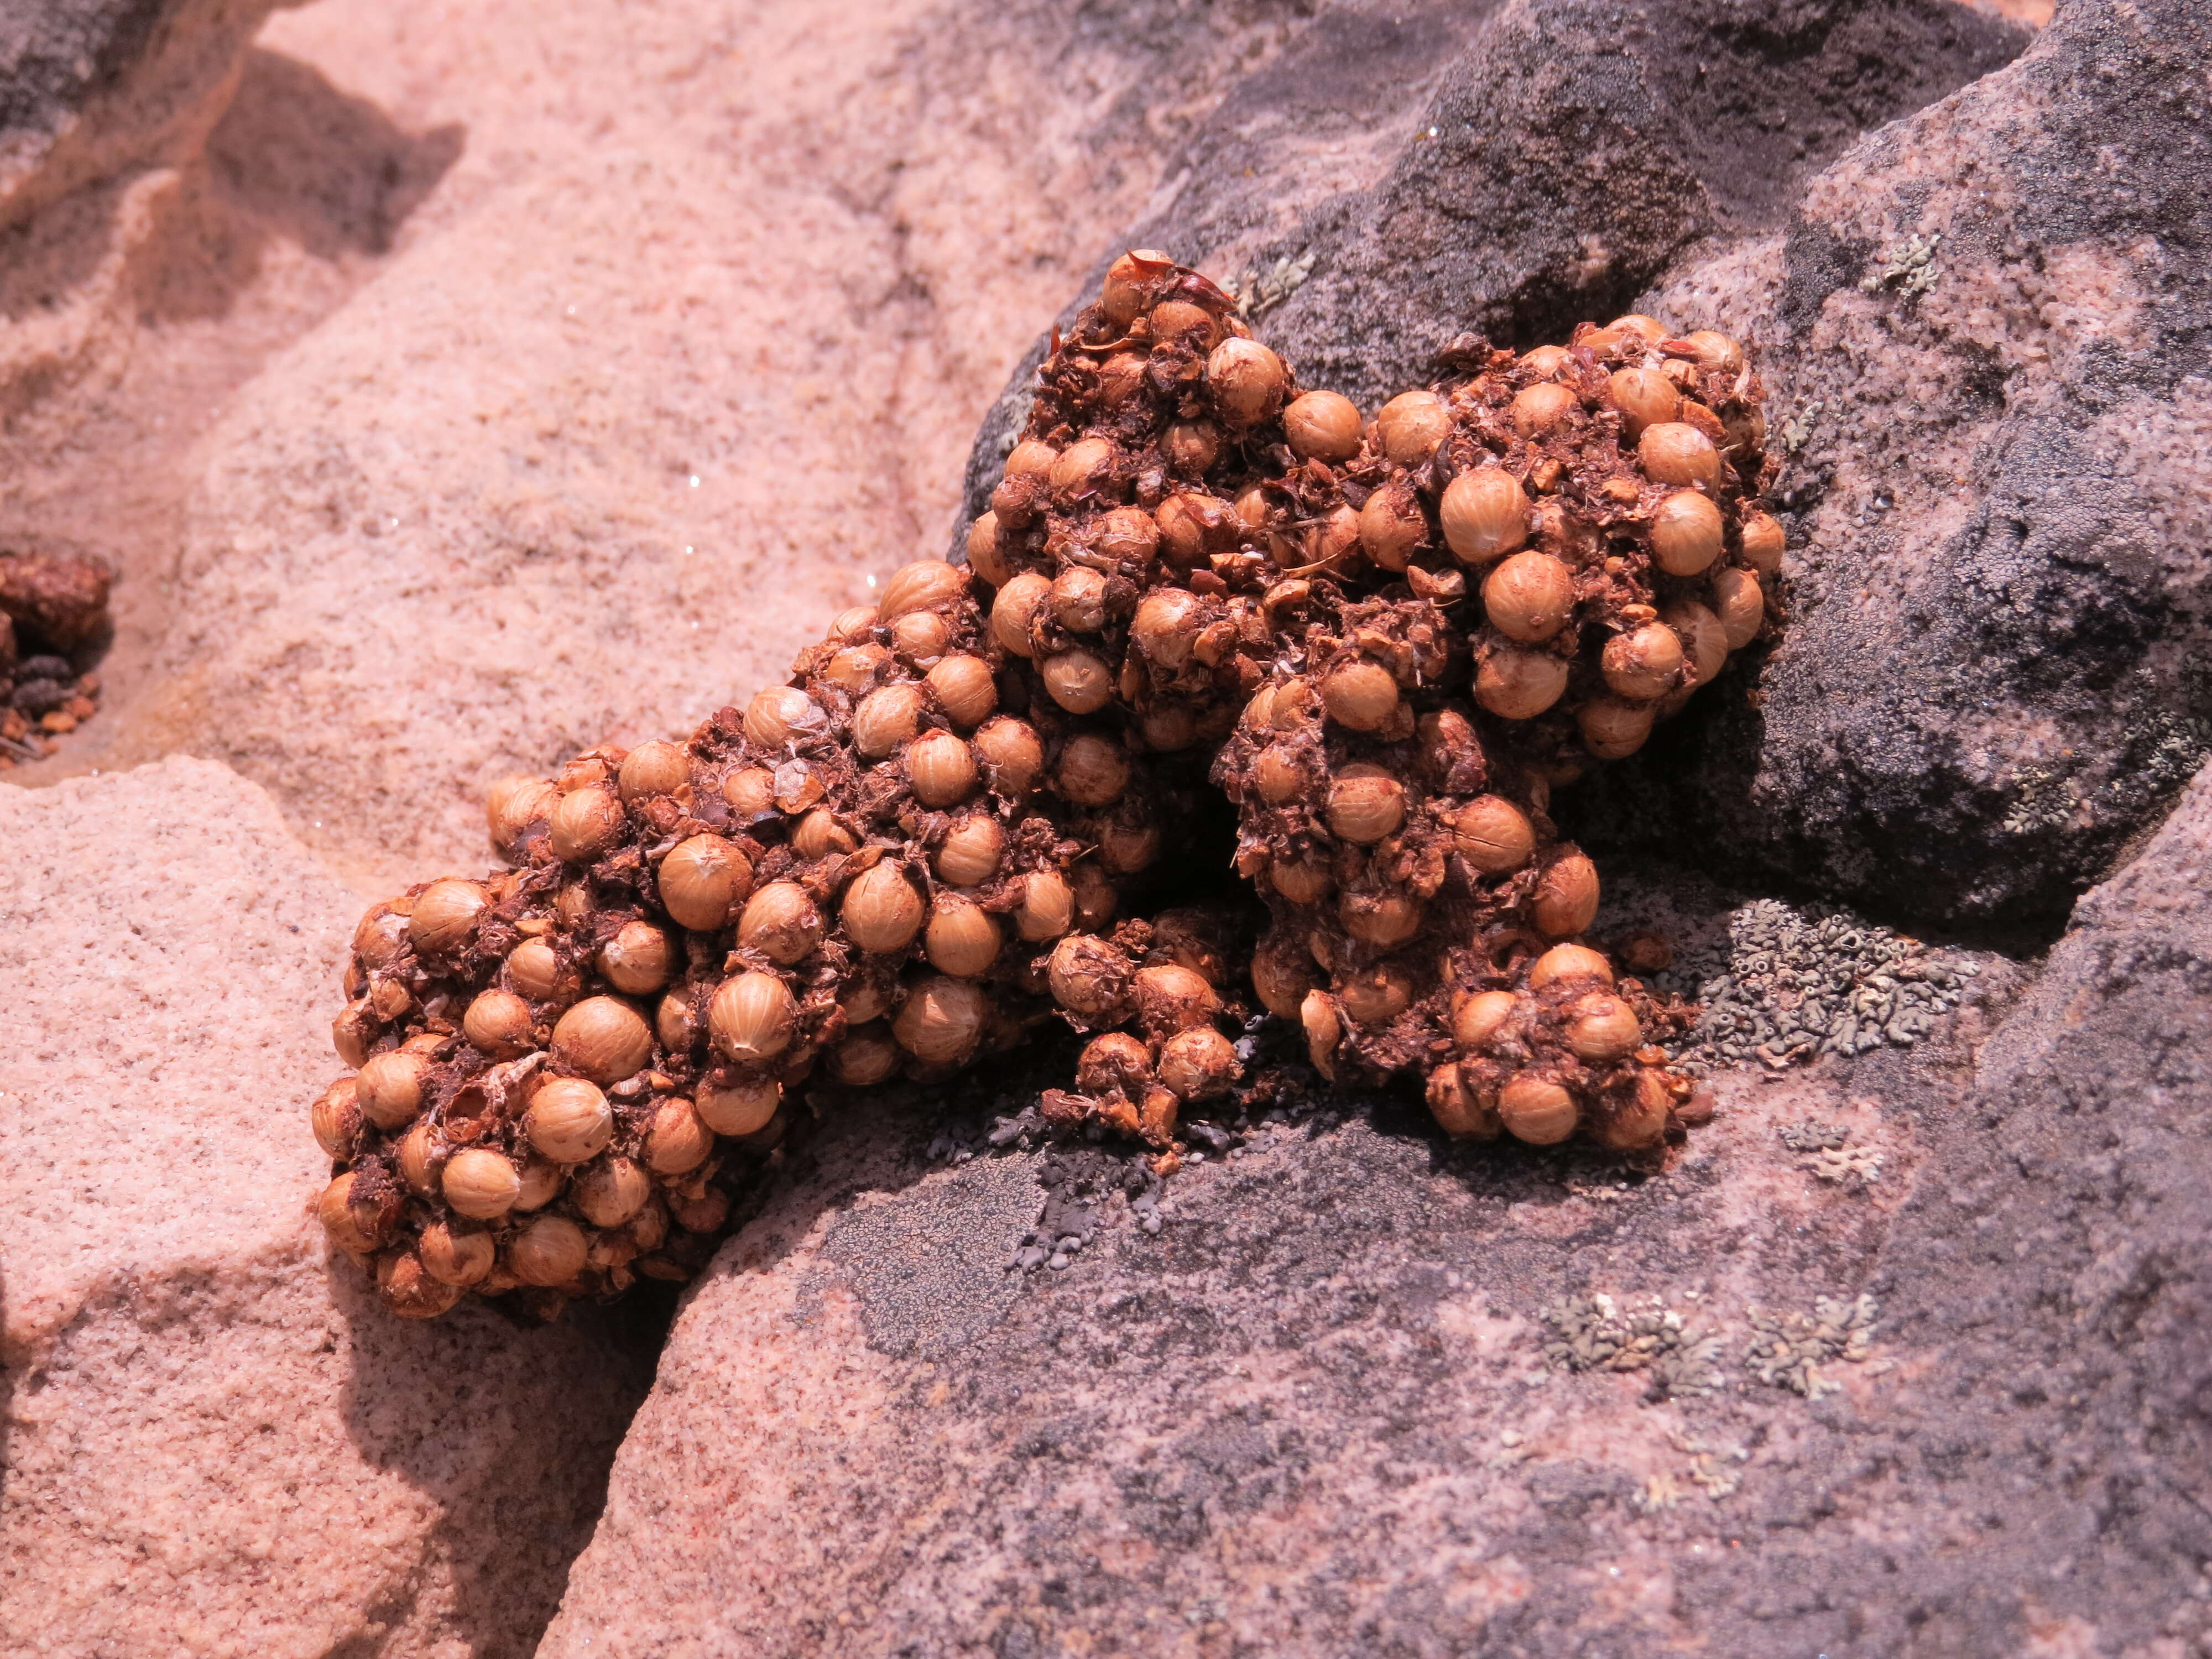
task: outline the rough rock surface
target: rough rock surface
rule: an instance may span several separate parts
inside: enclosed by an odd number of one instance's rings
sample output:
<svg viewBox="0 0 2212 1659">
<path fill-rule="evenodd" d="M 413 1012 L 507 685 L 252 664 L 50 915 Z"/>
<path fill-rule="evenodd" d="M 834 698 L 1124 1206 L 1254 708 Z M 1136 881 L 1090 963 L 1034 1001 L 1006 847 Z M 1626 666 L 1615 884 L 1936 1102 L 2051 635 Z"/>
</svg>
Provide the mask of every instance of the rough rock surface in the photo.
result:
<svg viewBox="0 0 2212 1659">
<path fill-rule="evenodd" d="M 1277 1126 L 1130 1205 L 1102 1154 L 1018 1154 L 932 1170 L 921 1154 L 931 1127 L 878 1111 L 818 1146 L 813 1174 L 734 1242 L 679 1317 L 654 1389 L 617 1460 L 606 1512 L 541 1651 L 564 1659 L 621 1654 L 1494 1653 L 2193 1654 L 2212 1634 L 2203 1421 L 2206 1129 L 2212 1122 L 2212 774 L 2136 864 L 2087 899 L 2041 981 L 2008 1013 L 2022 977 L 1994 961 L 1943 1047 L 1831 1065 L 1779 1084 L 1726 1079 L 1719 1121 L 1650 1181 L 1600 1164 L 1447 1150 L 1406 1109 Z M 1598 1310 L 1552 1310 L 1603 1293 L 1630 1320 L 1653 1295 L 1687 1328 L 1656 1327 L 1656 1365 L 1611 1370 Z M 1061 1271 L 1007 1271 L 1048 1194 L 1055 1182 L 1054 1230 L 1091 1239 Z M 1871 1324 L 1870 1341 L 1803 1347 L 1791 1315 Z"/>
<path fill-rule="evenodd" d="M 2071 6 L 2019 63 L 1863 143 L 1813 183 L 1784 231 L 1685 264 L 1662 285 L 1657 305 L 1717 316 L 1764 341 L 1777 405 L 1805 421 L 1798 463 L 1784 483 L 1797 545 L 1790 638 L 1761 676 L 1759 707 L 1656 751 L 1646 772 L 1674 786 L 1641 814 L 1697 812 L 1727 853 L 1758 858 L 1797 880 L 1899 910 L 1978 927 L 2056 927 L 2072 898 L 2161 814 L 2212 742 L 2212 92 L 2203 79 L 2212 24 L 2200 6 Z M 1889 272 L 1916 237 L 1941 239 L 1922 274 Z"/>
<path fill-rule="evenodd" d="M 195 148 L 224 107 L 227 87 L 239 71 L 241 50 L 277 0 L 64 0 L 10 9 L 0 20 L 0 226 L 17 222 L 74 189 L 137 167 L 162 163 Z"/>
<path fill-rule="evenodd" d="M 138 211 L 134 271 L 231 270 L 233 293 L 203 283 L 151 329 L 111 304 L 15 379 L 78 375 L 71 401 L 114 447 L 130 516 L 82 489 L 84 435 L 46 407 L 13 484 L 47 535 L 115 551 L 122 602 L 158 595 L 118 641 L 102 720 L 35 774 L 131 764 L 180 748 L 223 759 L 271 790 L 301 836 L 364 886 L 482 861 L 481 787 L 603 739 L 676 731 L 782 677 L 793 649 L 937 534 L 950 510 L 968 434 L 1036 326 L 1074 283 L 1098 233 L 1141 209 L 1168 149 L 1243 68 L 1267 59 L 1301 21 L 1272 4 L 938 7 L 911 0 L 833 9 L 789 0 L 750 8 L 491 3 L 457 31 L 415 9 L 331 0 L 273 20 L 208 155 Z M 260 355 L 201 365 L 191 318 L 261 305 Z M 48 285 L 71 301 L 121 230 L 95 214 Z M 69 355 L 127 334 L 131 368 L 87 377 Z M 283 160 L 303 137 L 328 183 L 319 191 Z"/>
<path fill-rule="evenodd" d="M 1940 0 L 1786 0 L 1784 4 L 1662 0 L 1639 7 L 1632 26 L 1606 0 L 1512 0 L 1468 32 L 1465 51 L 1439 59 L 1437 82 L 1382 175 L 1355 190 L 1305 191 L 1290 200 L 1255 185 L 1294 170 L 1267 137 L 1217 118 L 1191 146 L 1189 179 L 1172 203 L 1133 234 L 1190 241 L 1263 277 L 1280 259 L 1315 256 L 1302 282 L 1262 313 L 1266 328 L 1310 378 L 1372 406 L 1426 374 L 1439 347 L 1467 328 L 1514 343 L 1563 337 L 1577 320 L 1616 313 L 1700 240 L 1780 224 L 1811 174 L 1867 131 L 1914 111 L 2006 62 L 2027 43 L 2024 33 Z M 1278 95 L 1295 109 L 1318 92 L 1324 105 L 1364 113 L 1382 100 L 1388 68 L 1337 23 L 1316 27 L 1301 41 L 1303 62 L 1271 70 Z"/>
<path fill-rule="evenodd" d="M 1437 349 L 1468 328 L 1516 345 L 1562 337 L 1577 320 L 1612 316 L 1701 240 L 1780 224 L 1808 175 L 1870 127 L 1911 112 L 2004 63 L 2027 42 L 2025 33 L 1940 0 L 1792 0 L 1785 7 L 1658 3 L 1638 8 L 1633 27 L 1607 0 L 1511 0 L 1490 9 L 1439 4 L 1328 10 L 1271 65 L 1240 83 L 1183 149 L 1158 202 L 1114 245 L 1155 246 L 1238 285 L 1259 331 L 1294 361 L 1305 384 L 1341 391 L 1368 408 L 1429 376 Z M 1026 390 L 1019 371 L 970 462 L 969 511 L 981 512 Z"/>
<path fill-rule="evenodd" d="M 10 1655 L 199 1653 L 251 1659 L 345 1652 L 444 1656 L 524 1654 L 559 1595 L 568 1560 L 592 1526 L 612 1449 L 650 1376 L 649 1346 L 585 1324 L 526 1333 L 479 1316 L 428 1331 L 388 1320 L 350 1272 L 329 1273 L 320 1232 L 302 1210 L 324 1168 L 298 1105 L 335 1072 L 327 1037 L 329 980 L 356 906 L 286 830 L 266 794 L 219 765 L 177 758 L 129 774 L 0 796 L 0 969 L 9 1036 L 0 1049 L 0 1645 Z"/>
</svg>

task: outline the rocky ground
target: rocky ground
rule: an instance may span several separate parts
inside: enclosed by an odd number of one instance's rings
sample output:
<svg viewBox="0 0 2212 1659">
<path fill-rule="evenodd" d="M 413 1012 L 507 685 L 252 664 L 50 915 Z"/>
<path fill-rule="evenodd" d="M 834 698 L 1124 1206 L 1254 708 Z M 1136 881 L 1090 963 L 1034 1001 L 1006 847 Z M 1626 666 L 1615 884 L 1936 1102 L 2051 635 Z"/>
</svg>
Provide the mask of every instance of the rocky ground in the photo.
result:
<svg viewBox="0 0 2212 1659">
<path fill-rule="evenodd" d="M 487 4 L 470 9 L 72 0 L 0 38 L 0 542 L 92 554 L 118 575 L 101 713 L 0 792 L 0 1654 L 342 1656 L 1774 1653 L 2180 1659 L 2212 1651 L 2205 1147 L 2212 1143 L 2212 655 L 2210 30 L 2191 0 L 1970 9 L 1946 0 L 1324 4 Z M 769 681 L 827 612 L 944 535 L 1019 421 L 1024 354 L 1115 251 L 1155 243 L 1231 283 L 1308 380 L 1372 402 L 1463 327 L 1513 343 L 1630 304 L 1755 340 L 1787 452 L 1791 631 L 1711 712 L 1559 799 L 1613 878 L 1601 929 L 1658 922 L 1678 941 L 1721 1111 L 1662 1170 L 1449 1146 L 1406 1100 L 1313 1101 L 1205 1130 L 1165 1184 L 1107 1146 L 1041 1140 L 1026 1073 L 882 1099 L 808 1137 L 781 1194 L 688 1296 L 526 1331 L 481 1313 L 404 1329 L 367 1305 L 304 1217 L 339 949 L 365 897 L 482 856 L 474 791 L 580 744 L 674 729 Z"/>
</svg>

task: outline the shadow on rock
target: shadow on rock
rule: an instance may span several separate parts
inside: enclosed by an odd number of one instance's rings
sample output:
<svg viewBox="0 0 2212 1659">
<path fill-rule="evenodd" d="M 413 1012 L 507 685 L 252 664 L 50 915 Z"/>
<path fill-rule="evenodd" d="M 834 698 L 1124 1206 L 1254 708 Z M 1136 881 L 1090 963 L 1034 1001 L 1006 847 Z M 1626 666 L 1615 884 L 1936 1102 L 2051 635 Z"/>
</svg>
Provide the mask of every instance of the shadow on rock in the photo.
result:
<svg viewBox="0 0 2212 1659">
<path fill-rule="evenodd" d="M 443 1626 L 467 1638 L 476 1659 L 523 1659 L 559 1605 L 570 1562 L 588 1541 L 604 1502 L 608 1470 L 632 1415 L 648 1389 L 673 1298 L 645 1296 L 610 1309 L 578 1307 L 553 1326 L 526 1328 L 475 1302 L 429 1323 L 403 1322 L 388 1314 L 350 1263 L 333 1259 L 329 1275 L 333 1303 L 348 1326 L 351 1366 L 342 1410 L 349 1432 L 370 1463 L 398 1473 L 443 1511 L 411 1571 L 351 1642 L 362 1657 L 382 1651 L 382 1632 L 412 1621 L 419 1601 L 435 1599 Z"/>
<path fill-rule="evenodd" d="M 255 276 L 271 239 L 290 240 L 319 259 L 386 254 L 398 229 L 462 154 L 466 130 L 454 123 L 410 134 L 393 123 L 374 104 L 340 90 L 312 67 L 258 48 L 247 55 L 237 94 L 206 143 L 204 189 L 184 197 L 171 231 L 176 240 L 148 280 L 148 310 L 163 321 L 222 315 Z"/>
<path fill-rule="evenodd" d="M 323 261 L 366 260 L 387 252 L 398 229 L 460 155 L 465 134 L 457 124 L 410 135 L 366 101 L 343 94 L 310 68 L 264 51 L 249 52 L 237 95 L 214 125 L 205 143 L 176 155 L 119 164 L 0 228 L 0 420 L 14 422 L 81 382 L 114 383 L 125 373 L 140 325 L 225 318 L 253 283 L 273 242 L 288 240 Z"/>
<path fill-rule="evenodd" d="M 380 255 L 390 250 L 394 233 L 461 155 L 466 137 L 461 124 L 446 123 L 414 134 L 400 128 L 373 103 L 340 90 L 312 67 L 269 51 L 249 52 L 238 94 L 209 141 L 208 164 L 232 200 L 295 237 L 311 252 L 327 258 L 349 251 Z"/>
</svg>

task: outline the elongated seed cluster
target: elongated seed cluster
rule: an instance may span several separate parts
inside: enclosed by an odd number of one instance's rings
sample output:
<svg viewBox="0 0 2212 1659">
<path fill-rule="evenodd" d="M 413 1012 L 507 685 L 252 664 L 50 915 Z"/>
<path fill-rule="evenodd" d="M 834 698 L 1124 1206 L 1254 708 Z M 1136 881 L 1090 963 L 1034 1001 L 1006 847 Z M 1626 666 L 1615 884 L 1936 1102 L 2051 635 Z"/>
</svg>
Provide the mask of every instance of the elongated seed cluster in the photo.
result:
<svg viewBox="0 0 2212 1659">
<path fill-rule="evenodd" d="M 1672 1018 L 1577 939 L 1596 914 L 1597 872 L 1546 816 L 1551 785 L 1634 749 L 1767 624 L 1768 596 L 1753 564 L 1779 565 L 1779 526 L 1747 503 L 1766 474 L 1759 388 L 1736 343 L 1711 333 L 1679 338 L 1638 316 L 1519 357 L 1462 341 L 1454 378 L 1390 401 L 1370 423 L 1340 395 L 1305 391 L 1202 276 L 1140 253 L 1126 257 L 1043 367 L 1031 419 L 966 548 L 973 568 L 995 589 L 993 623 L 1010 630 L 1053 696 L 1059 664 L 1081 661 L 1086 682 L 1114 680 L 1135 740 L 1167 759 L 1197 752 L 1239 813 L 1235 861 L 1273 915 L 1250 968 L 1262 1004 L 1304 1023 L 1315 1062 L 1328 1076 L 1426 1073 L 1437 1115 L 1455 1133 L 1558 1141 L 1582 1128 L 1619 1148 L 1650 1144 L 1686 1091 L 1653 1043 Z M 1122 599 L 1081 629 L 1053 626 L 1048 598 L 1082 581 Z"/>
<path fill-rule="evenodd" d="M 1331 1079 L 1415 1076 L 1451 1134 L 1649 1147 L 1683 1116 L 1689 1085 L 1654 1045 L 1686 1019 L 1580 940 L 1597 909 L 1597 873 L 1548 817 L 1549 789 L 1592 760 L 1628 753 L 1771 622 L 1779 532 L 1750 504 L 1764 477 L 1758 386 L 1735 343 L 1632 318 L 1520 357 L 1462 341 L 1455 374 L 1365 419 L 1342 397 L 1305 392 L 1210 282 L 1160 256 L 1127 254 L 1042 368 L 1032 418 L 957 565 L 910 564 L 797 658 L 789 682 L 715 714 L 687 739 L 580 755 L 553 778 L 507 780 L 488 803 L 498 872 L 430 883 L 372 909 L 357 933 L 336 1042 L 350 1071 L 315 1103 L 314 1130 L 335 1164 L 320 1216 L 402 1315 L 433 1316 L 467 1294 L 527 1290 L 547 1304 L 696 1271 L 781 1138 L 802 1086 L 815 1108 L 895 1076 L 945 1077 L 1054 1018 L 1089 1035 L 1070 1088 L 1047 1092 L 1048 1119 L 1104 1124 L 1173 1155 L 1181 1114 L 1240 1081 L 1232 1032 L 1247 999 L 1301 1024 L 1314 1064 Z M 1168 843 L 1223 797 L 1235 817 L 1215 866 L 1176 885 Z"/>
<path fill-rule="evenodd" d="M 435 881 L 372 909 L 357 931 L 336 1044 L 355 1074 L 335 1082 L 314 1109 L 316 1133 L 337 1165 L 320 1211 L 334 1240 L 374 1266 L 386 1300 L 399 1312 L 431 1316 L 473 1288 L 490 1295 L 530 1286 L 552 1298 L 620 1291 L 638 1273 L 675 1279 L 693 1272 L 787 1122 L 786 1091 L 808 1079 L 848 1089 L 943 1074 L 1019 1041 L 1077 969 L 1060 945 L 1085 939 L 1114 954 L 1132 1000 L 1115 1018 L 1170 1037 L 1217 1018 L 1231 988 L 1232 929 L 1202 911 L 1169 912 L 1102 939 L 1128 884 L 1158 860 L 1167 802 L 1115 726 L 1031 703 L 1036 680 L 990 636 L 964 570 L 935 560 L 908 566 L 797 658 L 791 682 L 717 714 L 688 739 L 582 754 L 551 779 L 510 778 L 490 793 L 489 836 L 512 867 L 481 879 Z M 1140 1133 L 1166 1146 L 1178 1104 L 1233 1081 L 1218 1066 L 1152 1103 Z"/>
</svg>

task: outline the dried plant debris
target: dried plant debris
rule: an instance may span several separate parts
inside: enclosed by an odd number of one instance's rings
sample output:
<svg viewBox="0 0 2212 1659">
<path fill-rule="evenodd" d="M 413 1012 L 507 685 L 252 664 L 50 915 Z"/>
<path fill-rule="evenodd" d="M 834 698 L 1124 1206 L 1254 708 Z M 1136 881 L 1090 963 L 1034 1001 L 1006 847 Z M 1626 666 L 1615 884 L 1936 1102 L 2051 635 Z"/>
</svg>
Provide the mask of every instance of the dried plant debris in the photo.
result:
<svg viewBox="0 0 2212 1659">
<path fill-rule="evenodd" d="M 1016 1243 L 1004 1268 L 1008 1273 L 1065 1270 L 1097 1237 L 1102 1225 L 1099 1212 L 1119 1189 L 1138 1228 L 1148 1236 L 1158 1235 L 1163 1223 L 1159 1207 L 1165 1183 L 1156 1170 L 1094 1152 L 1077 1152 L 1051 1154 L 1039 1162 L 1038 1180 L 1045 1193 L 1036 1223 Z"/>
<path fill-rule="evenodd" d="M 1784 1389 L 1811 1400 L 1838 1391 L 1842 1384 L 1823 1375 L 1820 1367 L 1837 1362 L 1857 1364 L 1867 1358 L 1878 1316 L 1878 1304 L 1871 1295 L 1863 1294 L 1855 1298 L 1820 1298 L 1812 1315 L 1753 1310 L 1749 1316 L 1753 1334 L 1741 1360 L 1747 1376 L 1763 1385 Z"/>
<path fill-rule="evenodd" d="M 1669 967 L 1650 976 L 1652 987 L 1698 1004 L 1701 1012 L 1683 1041 L 1669 1050 L 1678 1065 L 1694 1076 L 1712 1069 L 1755 1063 L 1777 1072 L 1828 1054 L 1852 1056 L 1886 1046 L 1911 1048 L 1962 1000 L 1978 969 L 1975 963 L 1832 907 L 1798 907 L 1764 898 L 1738 907 L 1705 938 L 1677 947 Z"/>
<path fill-rule="evenodd" d="M 1772 478 L 1759 381 L 1741 343 L 1632 315 L 1521 355 L 1462 338 L 1446 378 L 1364 415 L 1255 340 L 1232 295 L 1161 254 L 1125 254 L 1040 367 L 1028 424 L 965 544 L 969 565 L 912 563 L 797 655 L 789 678 L 675 739 L 587 750 L 548 777 L 502 781 L 487 808 L 500 870 L 419 884 L 372 908 L 356 933 L 335 1040 L 349 1067 L 313 1109 L 332 1170 L 321 1218 L 402 1315 L 434 1317 L 467 1294 L 516 1296 L 541 1309 L 697 1270 L 789 1132 L 860 1090 L 953 1077 L 1054 1024 L 1087 1039 L 1071 1076 L 1010 1125 L 1141 1140 L 1162 1173 L 1224 1146 L 1193 1109 L 1264 1112 L 1245 1078 L 1258 1013 L 1293 1020 L 1311 1072 L 1343 1088 L 1416 1079 L 1452 1136 L 1650 1150 L 1697 1115 L 1689 1077 L 1668 1061 L 1691 1016 L 1587 943 L 1600 879 L 1547 814 L 1551 788 L 1636 748 L 1781 621 L 1782 527 L 1759 503 Z M 1028 1248 L 1068 1256 L 1085 1234 L 1046 1226 Z M 1219 823 L 1218 851 L 1194 857 L 1192 825 Z M 1266 277 L 1279 294 L 1308 268 L 1296 261 Z"/>
<path fill-rule="evenodd" d="M 1887 290 L 1914 298 L 1932 290 L 1939 280 L 1935 261 L 1943 237 L 1940 232 L 1924 237 L 1917 232 L 1887 252 L 1878 268 L 1869 270 L 1858 283 L 1862 291 L 1870 295 Z"/>
<path fill-rule="evenodd" d="M 61 739 L 96 713 L 101 687 L 100 676 L 88 666 L 109 629 L 109 580 L 105 571 L 88 560 L 48 554 L 0 553 L 0 771 L 58 752 Z"/>
</svg>

